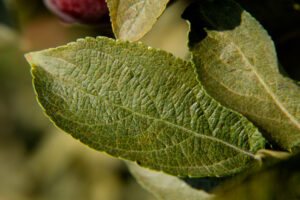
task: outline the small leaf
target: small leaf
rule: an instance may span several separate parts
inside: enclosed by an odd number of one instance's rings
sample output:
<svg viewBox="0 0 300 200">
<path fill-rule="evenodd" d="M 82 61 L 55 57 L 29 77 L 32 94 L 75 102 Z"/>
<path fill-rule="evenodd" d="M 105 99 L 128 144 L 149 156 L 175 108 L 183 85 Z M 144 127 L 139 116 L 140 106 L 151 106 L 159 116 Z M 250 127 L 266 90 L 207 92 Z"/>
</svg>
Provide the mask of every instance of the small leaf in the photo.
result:
<svg viewBox="0 0 300 200">
<path fill-rule="evenodd" d="M 136 41 L 145 35 L 152 27 L 155 23 L 157 19 L 162 13 L 164 11 L 169 0 L 129 0 L 131 1 L 125 0 L 107 0 L 108 7 L 110 12 L 110 16 L 113 29 L 116 38 L 124 40 Z"/>
<path fill-rule="evenodd" d="M 103 37 L 82 39 L 58 48 L 31 53 L 26 56 L 32 67 L 32 72 L 34 79 L 34 85 L 39 101 L 46 113 L 56 125 L 84 143 L 95 149 L 106 152 L 114 156 L 134 161 L 145 167 L 180 176 L 224 176 L 239 172 L 257 162 L 253 154 L 258 150 L 264 147 L 264 139 L 258 131 L 245 117 L 222 106 L 207 95 L 198 82 L 192 67 L 189 63 L 161 50 L 156 50 L 146 46 L 141 43 L 116 41 Z"/>
<path fill-rule="evenodd" d="M 287 152 L 281 151 L 277 151 L 265 149 L 263 149 L 259 150 L 256 154 L 256 157 L 258 157 L 258 159 L 265 160 L 276 160 L 274 161 L 286 159 L 290 157 L 291 155 L 292 154 Z"/>
<path fill-rule="evenodd" d="M 210 95 L 211 95 L 223 104 L 241 113 L 257 124 L 268 132 L 266 136 L 283 149 L 290 150 L 300 145 L 300 87 L 294 82 L 283 76 L 279 73 L 277 60 L 274 45 L 267 33 L 254 18 L 235 3 L 229 0 L 223 1 L 202 1 L 199 3 L 191 5 L 185 12 L 183 17 L 189 20 L 191 24 L 190 40 L 189 44 L 198 75 L 199 79 Z"/>
<path fill-rule="evenodd" d="M 182 180 L 177 177 L 172 176 L 165 174 L 161 172 L 157 172 L 143 168 L 131 162 L 127 162 L 127 165 L 131 173 L 143 187 L 155 195 L 158 199 L 167 200 L 197 200 L 212 199 L 213 195 L 210 194 L 202 190 L 198 190 L 191 187 L 186 183 Z"/>
<path fill-rule="evenodd" d="M 251 199 L 260 200 L 274 200 L 291 199 L 295 200 L 300 198 L 300 164 L 299 160 L 300 158 L 300 154 L 297 154 L 287 160 L 284 160 L 273 165 L 262 169 L 254 173 L 237 177 L 222 186 L 222 184 L 216 192 L 216 198 L 213 200 L 253 200 Z"/>
</svg>

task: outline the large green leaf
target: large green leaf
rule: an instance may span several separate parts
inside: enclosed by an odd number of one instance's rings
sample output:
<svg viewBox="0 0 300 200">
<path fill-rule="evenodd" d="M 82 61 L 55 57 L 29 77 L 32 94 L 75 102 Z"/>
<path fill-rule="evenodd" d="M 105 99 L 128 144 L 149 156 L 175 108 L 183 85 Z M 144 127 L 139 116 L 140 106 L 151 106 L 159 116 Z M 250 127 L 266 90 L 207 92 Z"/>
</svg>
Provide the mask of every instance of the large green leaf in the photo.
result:
<svg viewBox="0 0 300 200">
<path fill-rule="evenodd" d="M 31 53 L 26 56 L 32 67 L 32 72 L 34 79 L 34 85 L 39 101 L 46 113 L 56 125 L 84 143 L 95 149 L 106 152 L 114 156 L 134 161 L 143 166 L 181 176 L 224 176 L 238 172 L 255 163 L 254 153 L 264 147 L 264 139 L 256 128 L 243 116 L 222 106 L 206 94 L 196 79 L 196 76 L 190 63 L 175 57 L 168 53 L 145 46 L 141 43 L 116 41 L 103 37 L 82 39 L 58 48 Z"/>
<path fill-rule="evenodd" d="M 298 85 L 291 80 L 282 76 L 279 72 L 275 49 L 272 41 L 265 30 L 261 26 L 254 18 L 235 3 L 229 0 L 223 1 L 202 1 L 199 3 L 191 5 L 185 12 L 183 16 L 191 22 L 190 42 L 189 44 L 200 81 L 211 95 L 223 104 L 243 114 L 268 132 L 266 136 L 282 148 L 289 150 L 300 145 L 300 89 Z"/>
<path fill-rule="evenodd" d="M 157 19 L 162 13 L 164 11 L 169 0 L 106 0 L 109 8 L 111 21 L 114 33 L 117 38 L 125 40 L 135 41 L 139 39 L 145 35 L 152 27 L 155 23 Z"/>
<path fill-rule="evenodd" d="M 182 180 L 180 178 L 168 175 L 161 172 L 157 172 L 140 167 L 134 163 L 130 162 L 127 162 L 127 165 L 131 173 L 143 187 L 155 195 L 158 199 L 165 200 L 205 200 L 212 199 L 213 195 L 210 194 L 202 190 L 198 190 L 191 187 L 186 183 Z"/>
</svg>

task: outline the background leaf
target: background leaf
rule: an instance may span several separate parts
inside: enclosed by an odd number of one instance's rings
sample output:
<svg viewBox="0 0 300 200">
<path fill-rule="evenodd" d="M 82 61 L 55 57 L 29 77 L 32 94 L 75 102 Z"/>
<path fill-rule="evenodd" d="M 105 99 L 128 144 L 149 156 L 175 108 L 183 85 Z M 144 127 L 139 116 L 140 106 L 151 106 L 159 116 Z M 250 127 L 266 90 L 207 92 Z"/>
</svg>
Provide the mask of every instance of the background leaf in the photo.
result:
<svg viewBox="0 0 300 200">
<path fill-rule="evenodd" d="M 169 0 L 129 0 L 131 1 L 125 0 L 106 0 L 109 8 L 112 25 L 115 36 L 120 39 L 125 40 L 135 41 L 139 39 L 150 30 L 158 18 L 162 13 L 164 11 Z"/>
<path fill-rule="evenodd" d="M 153 193 L 158 199 L 167 200 L 184 200 L 182 199 L 191 200 L 199 200 L 210 199 L 214 196 L 209 194 L 202 190 L 198 190 L 191 187 L 182 180 L 177 177 L 172 176 L 165 174 L 161 172 L 157 172 L 140 167 L 134 163 L 130 162 L 127 162 L 127 165 L 131 173 L 143 187 Z"/>
<path fill-rule="evenodd" d="M 246 10 L 267 30 L 273 41 L 275 45 L 278 58 L 279 59 L 280 67 L 284 67 L 284 71 L 293 79 L 299 81 L 300 79 L 299 54 L 300 48 L 300 32 L 298 24 L 300 24 L 300 11 L 297 7 L 297 0 L 237 0 L 236 2 L 238 3 Z M 279 67 L 280 72 L 284 74 Z M 298 2 L 298 7 L 300 5 Z"/>
<path fill-rule="evenodd" d="M 156 50 L 139 43 L 121 42 L 102 37 L 82 39 L 63 47 L 27 54 L 27 59 L 31 63 L 35 89 L 40 103 L 44 108 L 46 113 L 56 125 L 84 143 L 95 149 L 106 152 L 114 156 L 134 161 L 143 166 L 181 176 L 223 176 L 236 173 L 256 163 L 253 153 L 264 147 L 264 139 L 255 127 L 244 117 L 222 106 L 207 95 L 197 81 L 193 69 L 190 64 L 163 51 Z"/>
<path fill-rule="evenodd" d="M 227 0 L 225 1 L 203 1 L 192 5 L 185 11 L 184 18 L 188 19 L 191 23 L 190 41 L 189 45 L 193 55 L 193 62 L 195 63 L 200 81 L 211 95 L 223 104 L 231 108 L 240 112 L 268 132 L 266 136 L 283 149 L 290 150 L 300 145 L 300 89 L 297 84 L 280 74 L 278 70 L 278 66 L 275 49 L 272 41 L 260 24 L 245 11 L 232 1 Z"/>
</svg>

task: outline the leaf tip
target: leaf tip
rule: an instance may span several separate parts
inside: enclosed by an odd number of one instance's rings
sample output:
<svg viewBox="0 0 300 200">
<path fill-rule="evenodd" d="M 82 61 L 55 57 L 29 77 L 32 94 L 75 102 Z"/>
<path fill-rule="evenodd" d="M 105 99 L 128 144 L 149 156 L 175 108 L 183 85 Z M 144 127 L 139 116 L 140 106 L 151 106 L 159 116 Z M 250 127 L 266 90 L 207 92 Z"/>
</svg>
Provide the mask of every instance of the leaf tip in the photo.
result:
<svg viewBox="0 0 300 200">
<path fill-rule="evenodd" d="M 40 56 L 39 52 L 28 52 L 30 53 L 26 53 L 25 56 L 24 54 L 25 58 L 29 64 L 30 64 L 31 68 L 35 68 L 33 67 L 38 66 L 41 64 Z"/>
<path fill-rule="evenodd" d="M 26 53 L 24 56 L 28 63 L 31 63 L 32 59 L 32 57 L 31 53 Z"/>
</svg>

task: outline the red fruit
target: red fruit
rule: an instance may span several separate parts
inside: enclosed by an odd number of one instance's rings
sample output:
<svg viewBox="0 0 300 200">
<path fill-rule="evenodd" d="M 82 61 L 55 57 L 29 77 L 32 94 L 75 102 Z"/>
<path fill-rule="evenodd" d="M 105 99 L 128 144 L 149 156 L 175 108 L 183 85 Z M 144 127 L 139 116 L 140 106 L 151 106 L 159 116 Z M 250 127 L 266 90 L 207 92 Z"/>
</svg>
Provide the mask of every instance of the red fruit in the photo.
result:
<svg viewBox="0 0 300 200">
<path fill-rule="evenodd" d="M 105 0 L 44 0 L 44 2 L 48 8 L 58 16 L 64 21 L 70 23 L 74 23 L 78 22 L 81 23 L 97 23 L 102 17 L 108 13 L 108 9 Z"/>
</svg>

